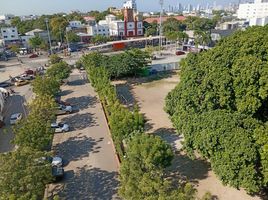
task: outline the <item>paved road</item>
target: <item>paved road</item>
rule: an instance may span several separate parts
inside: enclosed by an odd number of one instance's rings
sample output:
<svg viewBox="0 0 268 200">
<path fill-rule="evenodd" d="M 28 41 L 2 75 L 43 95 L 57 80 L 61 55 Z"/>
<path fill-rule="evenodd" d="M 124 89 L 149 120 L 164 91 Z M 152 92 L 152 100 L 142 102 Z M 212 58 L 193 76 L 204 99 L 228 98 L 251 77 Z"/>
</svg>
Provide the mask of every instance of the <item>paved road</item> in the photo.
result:
<svg viewBox="0 0 268 200">
<path fill-rule="evenodd" d="M 71 75 L 68 85 L 63 86 L 63 94 L 62 99 L 72 103 L 78 110 L 73 114 L 58 117 L 58 120 L 68 123 L 73 128 L 71 132 L 55 134 L 53 141 L 53 147 L 55 154 L 63 157 L 64 161 L 65 176 L 62 182 L 55 184 L 48 185 L 48 196 L 59 195 L 61 199 L 83 200 L 101 200 L 118 199 L 117 194 L 116 196 L 118 183 L 117 177 L 118 167 L 112 145 L 111 139 L 109 136 L 109 131 L 102 108 L 96 94 L 90 84 L 85 80 L 83 80 L 85 75 L 82 75 L 77 72 Z"/>
<path fill-rule="evenodd" d="M 32 91 L 30 85 L 27 85 L 19 87 L 14 87 L 15 94 L 9 97 L 6 102 L 3 114 L 4 116 L 4 121 L 6 125 L 2 128 L 0 130 L 0 153 L 11 151 L 13 150 L 14 146 L 11 142 L 11 141 L 14 137 L 13 130 L 12 132 L 13 125 L 12 127 L 9 123 L 10 116 L 15 113 L 23 113 L 24 118 L 25 117 L 27 112 L 26 103 L 32 96 Z"/>
</svg>

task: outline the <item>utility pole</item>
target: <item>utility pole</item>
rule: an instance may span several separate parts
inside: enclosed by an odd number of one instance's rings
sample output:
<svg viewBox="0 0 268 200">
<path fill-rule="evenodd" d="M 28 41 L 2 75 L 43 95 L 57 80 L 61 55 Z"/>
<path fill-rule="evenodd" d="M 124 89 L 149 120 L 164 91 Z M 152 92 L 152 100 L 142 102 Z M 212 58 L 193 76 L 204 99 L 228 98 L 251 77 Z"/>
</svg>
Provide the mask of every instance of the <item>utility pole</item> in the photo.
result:
<svg viewBox="0 0 268 200">
<path fill-rule="evenodd" d="M 49 22 L 48 18 L 45 18 L 45 21 L 47 29 L 49 42 L 50 48 L 50 55 L 52 52 L 52 48 L 51 41 L 49 28 L 48 23 L 48 20 Z"/>
<path fill-rule="evenodd" d="M 164 1 L 163 0 L 159 0 L 159 3 L 161 7 L 160 13 L 160 17 L 159 30 L 159 48 L 161 54 L 162 40 L 162 22 L 163 8 Z"/>
</svg>

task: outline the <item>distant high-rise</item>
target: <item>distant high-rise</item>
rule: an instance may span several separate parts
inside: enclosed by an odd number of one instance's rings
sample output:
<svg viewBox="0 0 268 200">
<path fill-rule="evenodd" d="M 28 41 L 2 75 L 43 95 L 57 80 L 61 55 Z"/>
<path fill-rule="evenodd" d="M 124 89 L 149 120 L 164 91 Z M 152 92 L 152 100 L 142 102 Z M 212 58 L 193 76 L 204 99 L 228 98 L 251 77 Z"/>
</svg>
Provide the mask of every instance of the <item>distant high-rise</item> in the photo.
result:
<svg viewBox="0 0 268 200">
<path fill-rule="evenodd" d="M 130 0 L 126 1 L 123 5 L 123 7 L 129 9 L 133 9 L 136 13 L 137 11 L 137 7 L 136 0 Z"/>
<path fill-rule="evenodd" d="M 268 0 L 255 0 L 254 3 L 243 3 L 239 4 L 239 8 L 237 12 L 238 18 L 243 19 L 259 18 L 268 17 Z"/>
</svg>

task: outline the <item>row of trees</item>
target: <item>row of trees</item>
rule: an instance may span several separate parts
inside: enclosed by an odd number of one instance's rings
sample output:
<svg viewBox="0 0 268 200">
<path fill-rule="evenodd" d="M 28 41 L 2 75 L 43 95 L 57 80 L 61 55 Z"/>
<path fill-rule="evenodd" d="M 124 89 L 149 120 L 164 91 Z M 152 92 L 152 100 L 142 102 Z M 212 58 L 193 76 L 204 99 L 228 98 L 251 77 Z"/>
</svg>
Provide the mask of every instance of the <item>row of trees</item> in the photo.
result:
<svg viewBox="0 0 268 200">
<path fill-rule="evenodd" d="M 243 32 L 238 32 L 234 35 L 221 41 L 218 46 L 207 52 L 196 55 L 190 54 L 186 59 L 181 62 L 181 81 L 175 89 L 169 93 L 166 99 L 166 111 L 170 114 L 174 125 L 177 129 L 179 133 L 183 134 L 185 138 L 184 146 L 188 153 L 193 156 L 195 149 L 204 157 L 210 160 L 213 169 L 223 183 L 238 188 L 243 187 L 250 193 L 259 192 L 262 188 L 267 188 L 268 180 L 268 133 L 267 124 L 268 114 L 267 110 L 268 94 L 268 67 L 267 62 L 268 30 L 268 26 L 264 27 L 255 27 Z"/>
<path fill-rule="evenodd" d="M 214 28 L 215 28 L 216 25 L 219 19 L 218 18 L 212 19 L 211 19 L 189 16 L 183 21 L 178 21 L 178 20 L 174 18 L 170 18 L 165 21 L 162 28 L 163 33 L 168 40 L 176 42 L 176 41 L 181 42 L 188 38 L 188 35 L 184 32 L 187 30 L 193 30 L 196 38 L 196 43 L 202 45 L 206 45 L 210 43 L 210 30 Z M 159 31 L 158 29 L 159 29 L 157 22 L 154 22 L 150 24 L 146 22 L 144 24 L 145 30 L 145 34 L 146 36 L 153 35 L 158 35 Z"/>
<path fill-rule="evenodd" d="M 147 51 L 143 51 L 139 49 L 131 49 L 119 54 L 107 56 L 100 53 L 89 54 L 89 55 L 84 57 L 87 61 L 87 65 L 100 66 L 101 66 L 105 69 L 108 74 L 109 79 L 110 78 L 117 78 L 131 76 L 136 76 L 140 74 L 147 66 L 150 61 L 150 55 Z M 92 56 L 94 56 L 94 59 L 91 59 Z"/>
<path fill-rule="evenodd" d="M 0 155 L 0 183 L 1 187 L 0 194 L 0 199 L 19 199 L 23 200 L 30 199 L 42 199 L 44 193 L 45 185 L 53 180 L 51 172 L 51 163 L 42 158 L 44 158 L 52 154 L 49 152 L 53 137 L 53 131 L 50 125 L 55 119 L 55 112 L 56 104 L 53 96 L 59 91 L 60 81 L 67 76 L 67 71 L 65 76 L 61 75 L 58 75 L 58 72 L 64 70 L 62 66 L 67 67 L 65 63 L 61 62 L 51 66 L 48 70 L 50 74 L 44 77 L 37 77 L 33 82 L 32 86 L 36 96 L 28 106 L 29 112 L 28 116 L 24 119 L 14 128 L 15 138 L 13 142 L 18 148 L 14 151 Z"/>
<path fill-rule="evenodd" d="M 117 151 L 122 161 L 120 169 L 120 182 L 119 195 L 124 199 L 164 199 L 180 199 L 191 200 L 195 198 L 195 191 L 191 185 L 187 183 L 174 184 L 173 182 L 168 180 L 168 174 L 165 169 L 167 167 L 171 165 L 171 162 L 174 156 L 170 145 L 165 142 L 159 137 L 143 133 L 144 127 L 144 119 L 136 107 L 133 112 L 132 112 L 119 103 L 114 86 L 112 86 L 110 81 L 111 74 L 115 74 L 115 72 L 111 73 L 114 69 L 112 65 L 106 66 L 102 66 L 104 60 L 108 59 L 108 58 L 98 53 L 92 53 L 82 57 L 82 62 L 86 68 L 92 85 L 98 93 L 106 113 L 108 120 L 113 140 Z M 132 70 L 130 66 L 127 68 L 130 72 L 125 71 L 125 75 L 129 75 Z M 132 61 L 129 61 L 128 65 L 133 65 Z"/>
</svg>

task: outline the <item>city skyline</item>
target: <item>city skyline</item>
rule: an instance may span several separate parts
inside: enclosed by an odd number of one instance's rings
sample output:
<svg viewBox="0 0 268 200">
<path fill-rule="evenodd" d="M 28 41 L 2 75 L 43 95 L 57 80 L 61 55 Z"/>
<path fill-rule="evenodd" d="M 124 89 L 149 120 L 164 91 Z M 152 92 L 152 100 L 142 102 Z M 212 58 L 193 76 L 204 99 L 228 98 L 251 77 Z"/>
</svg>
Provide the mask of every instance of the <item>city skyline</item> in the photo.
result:
<svg viewBox="0 0 268 200">
<path fill-rule="evenodd" d="M 31 0 L 27 0 L 27 4 L 23 1 L 19 0 L 15 0 L 7 1 L 0 0 L 1 5 L 0 8 L 0 14 L 8 14 L 21 15 L 38 14 L 36 15 L 45 14 L 51 14 L 61 12 L 68 12 L 72 11 L 77 10 L 84 12 L 95 10 L 101 10 L 99 11 L 105 10 L 110 6 L 121 8 L 125 0 L 110 0 L 96 4 L 91 4 L 94 3 L 93 0 L 89 0 L 88 4 L 83 0 L 70 0 L 67 2 L 63 0 L 56 0 L 58 1 L 52 0 L 43 1 Z M 209 1 L 201 0 L 192 0 L 188 1 L 184 0 L 179 1 L 177 0 L 164 0 L 164 7 L 167 9 L 169 5 L 174 6 L 178 5 L 180 3 L 184 5 L 192 4 L 195 5 L 199 4 L 204 6 L 209 3 L 211 5 L 215 4 L 213 0 L 207 0 Z M 141 11 L 155 11 L 159 10 L 159 5 L 158 0 L 149 0 L 145 2 L 144 0 L 137 0 L 138 10 Z M 223 1 L 216 1 L 216 5 L 226 5 L 229 3 L 237 2 L 233 0 L 225 0 Z M 151 3 L 156 2 L 153 4 Z"/>
</svg>

